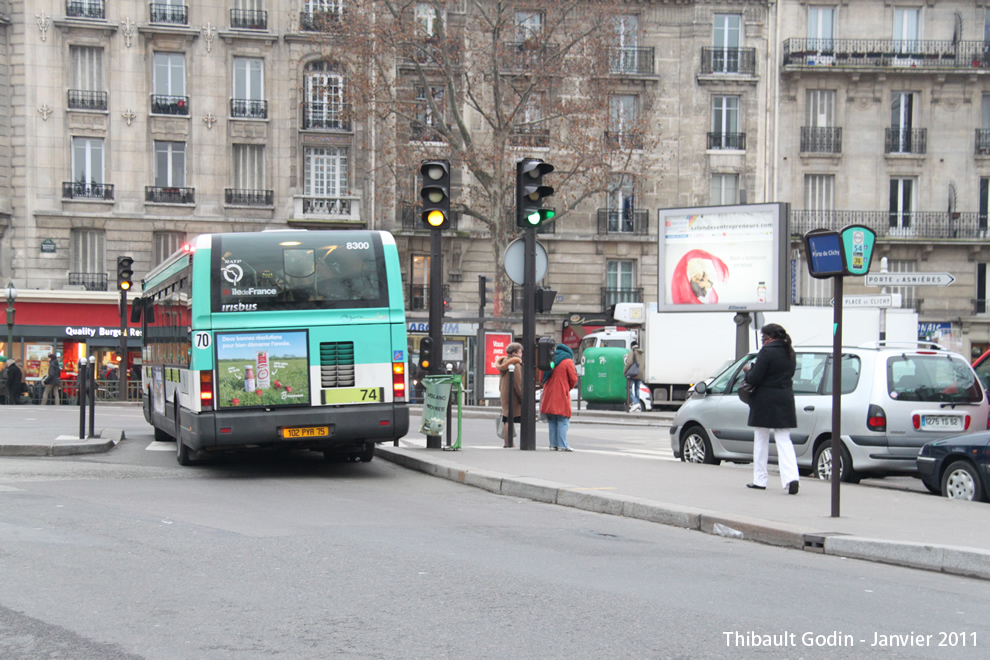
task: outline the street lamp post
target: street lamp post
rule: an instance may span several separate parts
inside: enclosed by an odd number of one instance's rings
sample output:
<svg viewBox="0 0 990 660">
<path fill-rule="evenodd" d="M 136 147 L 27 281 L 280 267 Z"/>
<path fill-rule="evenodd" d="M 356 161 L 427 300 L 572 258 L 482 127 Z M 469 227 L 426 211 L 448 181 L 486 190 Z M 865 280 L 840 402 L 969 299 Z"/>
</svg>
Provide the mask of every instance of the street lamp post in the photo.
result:
<svg viewBox="0 0 990 660">
<path fill-rule="evenodd" d="M 15 321 L 15 310 L 14 305 L 17 295 L 17 291 L 14 287 L 13 283 L 9 282 L 7 286 L 4 290 L 4 294 L 7 304 L 6 313 L 7 335 L 7 347 L 8 359 L 13 359 L 13 329 Z"/>
</svg>

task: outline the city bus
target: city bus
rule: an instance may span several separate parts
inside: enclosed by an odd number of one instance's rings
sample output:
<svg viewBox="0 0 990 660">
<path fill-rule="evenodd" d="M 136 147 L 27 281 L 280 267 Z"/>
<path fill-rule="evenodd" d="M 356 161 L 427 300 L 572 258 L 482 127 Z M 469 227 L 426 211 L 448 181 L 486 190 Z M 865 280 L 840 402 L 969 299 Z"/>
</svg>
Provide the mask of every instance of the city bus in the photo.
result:
<svg viewBox="0 0 990 660">
<path fill-rule="evenodd" d="M 216 452 L 271 448 L 321 451 L 329 459 L 372 460 L 376 443 L 396 440 L 407 433 L 409 423 L 406 374 L 406 325 L 398 252 L 392 234 L 379 231 L 327 231 L 283 230 L 200 235 L 144 277 L 141 294 L 132 304 L 131 318 L 142 325 L 142 401 L 145 418 L 153 426 L 156 441 L 175 441 L 177 461 L 183 466 Z"/>
</svg>

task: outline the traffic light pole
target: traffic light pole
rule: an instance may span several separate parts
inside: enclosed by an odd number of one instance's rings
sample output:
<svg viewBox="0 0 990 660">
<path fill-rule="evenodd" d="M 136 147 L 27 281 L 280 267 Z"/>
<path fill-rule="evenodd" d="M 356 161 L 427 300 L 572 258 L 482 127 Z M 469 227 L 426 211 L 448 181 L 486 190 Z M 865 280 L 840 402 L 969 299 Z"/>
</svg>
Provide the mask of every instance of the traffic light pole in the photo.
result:
<svg viewBox="0 0 990 660">
<path fill-rule="evenodd" d="M 428 302 L 429 310 L 429 336 L 432 340 L 434 354 L 428 370 L 429 375 L 438 375 L 444 373 L 442 358 L 443 352 L 443 339 L 442 316 L 443 311 L 442 276 L 441 230 L 437 228 L 431 228 L 431 248 L 429 294 Z M 426 438 L 426 448 L 442 449 L 442 436 L 427 436 Z"/>
<path fill-rule="evenodd" d="M 522 367 L 523 371 L 521 425 L 519 443 L 520 450 L 535 450 L 535 375 L 536 371 L 535 304 L 536 240 L 536 228 L 525 229 L 524 240 L 524 280 L 523 303 L 523 356 Z"/>
<path fill-rule="evenodd" d="M 118 401 L 127 401 L 127 337 L 126 333 L 127 325 L 127 290 L 120 290 L 120 334 L 119 355 L 121 360 L 118 369 Z"/>
</svg>

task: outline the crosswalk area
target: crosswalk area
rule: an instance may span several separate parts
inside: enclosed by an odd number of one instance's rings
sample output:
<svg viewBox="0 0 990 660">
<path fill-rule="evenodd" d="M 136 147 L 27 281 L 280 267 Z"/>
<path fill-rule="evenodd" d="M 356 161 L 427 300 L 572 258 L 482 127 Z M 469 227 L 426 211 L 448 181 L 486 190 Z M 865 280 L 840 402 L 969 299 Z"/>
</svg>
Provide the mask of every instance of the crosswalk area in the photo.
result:
<svg viewBox="0 0 990 660">
<path fill-rule="evenodd" d="M 593 447 L 579 447 L 569 438 L 573 451 L 594 454 L 625 457 L 637 459 L 675 461 L 680 460 L 675 458 L 669 446 L 656 448 L 648 447 L 603 447 L 600 441 Z M 399 440 L 399 447 L 416 448 L 426 448 L 426 437 L 422 435 L 411 434 Z M 490 443 L 464 443 L 465 448 L 471 451 L 478 450 L 503 450 L 502 446 L 497 439 Z M 538 433 L 537 442 L 537 450 L 549 450 L 546 437 L 540 438 Z M 442 440 L 442 446 L 446 446 L 445 436 Z"/>
</svg>

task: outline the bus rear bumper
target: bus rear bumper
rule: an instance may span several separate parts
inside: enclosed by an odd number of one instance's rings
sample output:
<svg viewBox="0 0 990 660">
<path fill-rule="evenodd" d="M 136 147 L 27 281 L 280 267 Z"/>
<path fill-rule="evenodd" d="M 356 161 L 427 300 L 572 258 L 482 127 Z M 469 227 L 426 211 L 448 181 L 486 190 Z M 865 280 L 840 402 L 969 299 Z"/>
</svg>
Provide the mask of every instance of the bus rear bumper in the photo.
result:
<svg viewBox="0 0 990 660">
<path fill-rule="evenodd" d="M 182 412 L 183 440 L 189 448 L 198 451 L 220 451 L 251 448 L 329 449 L 372 442 L 377 443 L 396 440 L 407 434 L 409 426 L 409 408 L 404 404 L 371 404 L 347 409 L 317 408 L 221 412 L 210 415 L 200 415 Z M 324 437 L 293 439 L 284 439 L 279 431 L 286 427 L 328 427 L 329 435 Z"/>
</svg>

